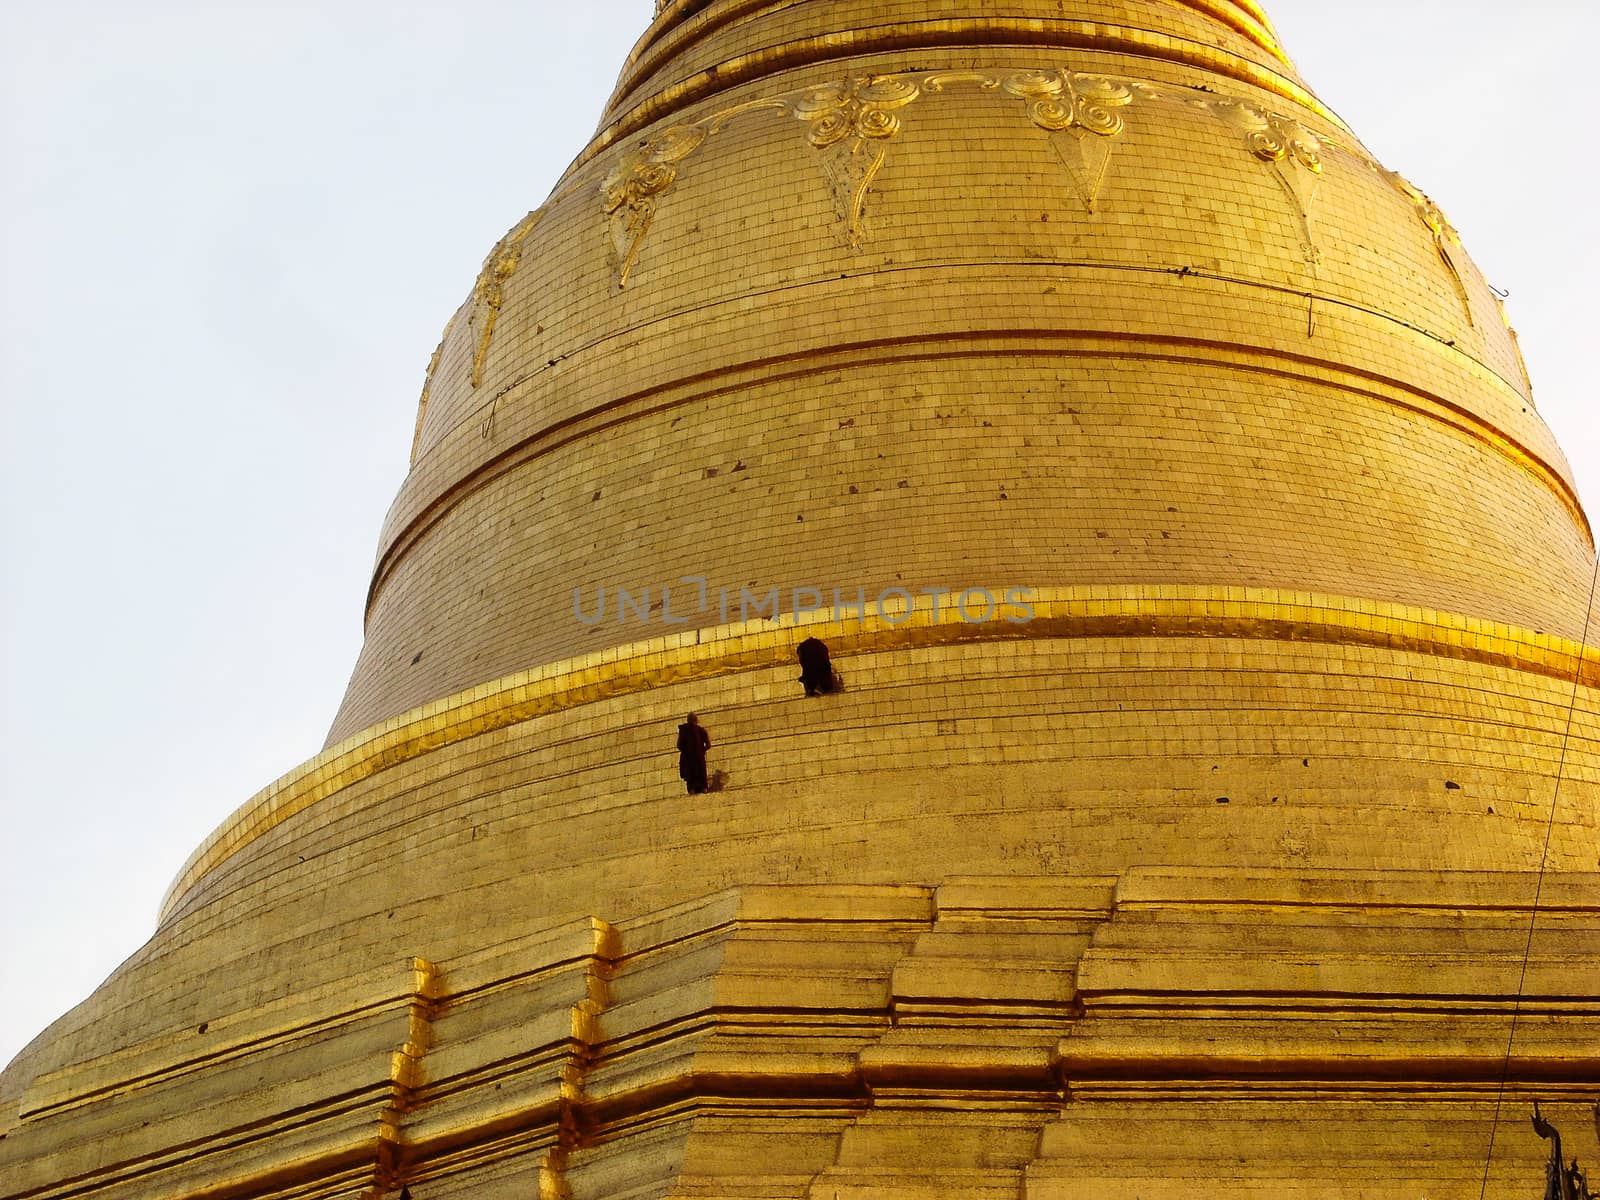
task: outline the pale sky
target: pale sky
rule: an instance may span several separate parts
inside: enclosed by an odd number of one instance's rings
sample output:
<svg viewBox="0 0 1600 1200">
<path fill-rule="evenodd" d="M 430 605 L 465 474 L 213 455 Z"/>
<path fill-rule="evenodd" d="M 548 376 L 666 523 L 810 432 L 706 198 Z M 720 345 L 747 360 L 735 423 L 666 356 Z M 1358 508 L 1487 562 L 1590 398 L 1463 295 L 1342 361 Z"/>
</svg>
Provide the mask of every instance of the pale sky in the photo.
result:
<svg viewBox="0 0 1600 1200">
<path fill-rule="evenodd" d="M 7 0 L 0 4 L 0 218 L 5 336 L 0 345 L 3 492 L 3 868 L 0 880 L 0 1063 L 81 998 L 153 932 L 158 900 L 190 851 L 242 801 L 319 750 L 359 649 L 362 605 L 381 520 L 404 475 L 422 372 L 442 329 L 499 234 L 542 200 L 591 132 L 629 46 L 649 21 L 652 0 L 456 0 L 452 3 Z M 1600 264 L 1590 213 L 1597 188 L 1588 48 L 1600 43 L 1600 7 L 1591 0 L 1268 0 L 1268 10 L 1306 78 L 1380 159 L 1435 197 L 1508 304 L 1534 378 L 1537 404 L 1572 459 L 1582 494 L 1600 523 L 1600 426 L 1590 406 Z"/>
</svg>

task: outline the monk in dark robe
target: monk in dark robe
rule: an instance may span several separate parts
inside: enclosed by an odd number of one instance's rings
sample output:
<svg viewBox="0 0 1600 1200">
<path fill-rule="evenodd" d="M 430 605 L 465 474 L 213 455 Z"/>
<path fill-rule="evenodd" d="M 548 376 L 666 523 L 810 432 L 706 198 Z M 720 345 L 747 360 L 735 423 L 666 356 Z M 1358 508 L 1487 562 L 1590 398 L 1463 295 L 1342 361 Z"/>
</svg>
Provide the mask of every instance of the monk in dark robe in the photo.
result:
<svg viewBox="0 0 1600 1200">
<path fill-rule="evenodd" d="M 835 678 L 828 649 L 824 642 L 814 637 L 805 640 L 797 646 L 797 656 L 803 669 L 799 679 L 808 697 L 829 694 L 835 690 Z"/>
<path fill-rule="evenodd" d="M 685 722 L 678 726 L 677 748 L 679 752 L 679 773 L 686 785 L 689 794 L 704 794 L 708 789 L 706 754 L 711 744 L 710 736 L 699 723 L 696 714 L 689 713 Z"/>
</svg>

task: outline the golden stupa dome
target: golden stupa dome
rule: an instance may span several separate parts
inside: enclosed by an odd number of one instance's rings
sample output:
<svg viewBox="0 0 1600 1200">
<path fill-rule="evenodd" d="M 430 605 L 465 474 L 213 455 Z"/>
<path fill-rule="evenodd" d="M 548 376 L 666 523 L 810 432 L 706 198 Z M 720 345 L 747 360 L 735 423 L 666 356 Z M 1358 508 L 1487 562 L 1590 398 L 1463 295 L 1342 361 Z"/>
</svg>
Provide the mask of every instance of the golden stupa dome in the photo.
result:
<svg viewBox="0 0 1600 1200">
<path fill-rule="evenodd" d="M 397 761 L 421 780 L 486 735 L 516 747 L 517 778 L 540 812 L 585 814 L 547 850 L 532 823 L 521 851 L 561 864 L 521 886 L 581 909 L 618 892 L 666 903 L 712 858 L 721 883 L 782 868 L 797 879 L 920 879 L 1012 861 L 1093 863 L 1277 861 L 1287 844 L 1306 862 L 1414 865 L 1442 854 L 1463 866 L 1526 866 L 1543 848 L 1548 749 L 1584 619 L 1592 540 L 1562 456 L 1539 416 L 1501 307 L 1436 205 L 1373 156 L 1300 82 L 1254 4 L 1149 0 L 1112 5 L 848 3 L 748 4 L 667 5 L 633 54 L 598 132 L 546 201 L 500 239 L 444 333 L 419 408 L 413 467 L 385 523 L 368 601 L 366 642 L 323 756 L 252 803 L 195 855 L 169 902 L 179 913 L 271 886 L 301 824 L 320 848 L 365 845 L 372 789 L 392 793 Z M 693 707 L 717 724 L 731 810 L 696 838 L 679 839 L 667 722 Z M 807 630 L 833 644 L 849 691 L 831 708 L 795 711 L 784 680 Z M 960 836 L 959 865 L 935 828 L 966 829 L 1012 783 L 1032 807 L 1026 835 Z M 581 822 L 616 804 L 646 840 L 645 859 L 594 873 L 604 846 Z M 1554 847 L 1561 861 L 1588 864 L 1593 802 L 1571 792 Z M 903 838 L 864 863 L 839 848 L 860 843 L 863 818 Z M 885 806 L 834 810 L 841 779 Z M 1215 811 L 1217 797 L 1268 806 L 1250 821 Z M 729 815 L 750 803 L 748 838 Z"/>
<path fill-rule="evenodd" d="M 261 1007 L 266 978 L 329 998 L 410 953 L 470 976 L 503 944 L 575 920 L 644 928 L 669 945 L 681 905 L 752 884 L 830 888 L 826 921 L 860 903 L 894 926 L 900 905 L 961 879 L 1051 879 L 1107 889 L 1137 870 L 1256 880 L 1237 894 L 1282 897 L 1260 878 L 1323 876 L 1397 906 L 1441 870 L 1484 877 L 1596 864 L 1597 666 L 1582 654 L 1594 548 L 1566 463 L 1539 415 L 1501 306 L 1434 202 L 1375 157 L 1305 86 L 1251 0 L 680 0 L 663 6 L 628 62 L 597 132 L 547 199 L 495 243 L 442 337 L 419 406 L 412 466 L 381 532 L 362 652 L 323 753 L 252 799 L 198 849 L 171 891 L 157 936 L 7 1075 L 26 1112 L 53 1112 L 101 1077 L 113 1049 L 144 1071 L 183 1028 Z M 673 738 L 691 710 L 710 732 L 716 790 L 686 795 Z M 843 690 L 811 698 L 795 680 L 797 644 L 825 640 Z"/>
</svg>

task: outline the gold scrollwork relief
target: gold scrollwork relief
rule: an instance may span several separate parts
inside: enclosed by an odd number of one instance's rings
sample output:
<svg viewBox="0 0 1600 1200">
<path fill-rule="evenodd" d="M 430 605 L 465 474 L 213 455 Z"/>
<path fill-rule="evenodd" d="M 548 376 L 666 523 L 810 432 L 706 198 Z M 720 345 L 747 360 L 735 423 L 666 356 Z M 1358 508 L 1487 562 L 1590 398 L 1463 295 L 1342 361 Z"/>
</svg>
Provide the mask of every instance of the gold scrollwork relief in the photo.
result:
<svg viewBox="0 0 1600 1200">
<path fill-rule="evenodd" d="M 470 385 L 475 389 L 481 385 L 484 369 L 494 332 L 505 297 L 505 285 L 518 269 L 521 261 L 524 240 L 541 219 L 544 210 L 532 211 L 499 241 L 486 259 L 475 284 L 469 324 L 476 333 Z"/>
<path fill-rule="evenodd" d="M 626 154 L 600 184 L 604 210 L 610 221 L 611 246 L 618 287 L 626 287 L 661 202 L 678 180 L 681 165 L 734 117 L 756 110 L 783 108 L 786 102 L 775 99 L 744 103 L 696 122 L 673 126 L 645 140 Z"/>
<path fill-rule="evenodd" d="M 1053 135 L 1050 139 L 1074 183 L 1087 211 L 1093 214 L 1107 171 L 1115 139 L 1125 131 L 1125 121 L 1118 109 L 1133 103 L 1134 91 L 1130 85 L 1107 78 L 1058 69 L 1015 73 L 1004 79 L 1004 91 L 1023 100 L 1033 124 Z"/>
<path fill-rule="evenodd" d="M 1154 98 L 1158 92 L 1142 83 L 1082 74 L 1059 67 L 1006 75 L 975 70 L 851 77 L 767 99 L 752 101 L 695 122 L 669 127 L 625 153 L 600 185 L 604 210 L 610 222 L 611 250 L 619 288 L 627 286 L 662 201 L 677 184 L 684 163 L 733 118 L 755 110 L 783 110 L 807 124 L 809 142 L 820 154 L 846 246 L 858 248 L 867 240 L 866 203 L 872 186 L 886 164 L 890 144 L 902 131 L 901 111 L 922 97 L 963 83 L 992 91 L 1003 87 L 1025 102 L 1030 119 L 1050 133 L 1068 133 L 1068 140 L 1052 139 L 1088 210 L 1092 212 L 1104 183 L 1110 152 L 1106 142 L 1124 131 L 1124 119 L 1118 110 L 1138 96 Z"/>
<path fill-rule="evenodd" d="M 644 239 L 654 221 L 658 199 L 669 191 L 677 179 L 680 164 L 704 143 L 708 134 L 705 124 L 673 126 L 644 142 L 622 160 L 602 184 L 606 211 L 611 220 L 612 243 L 619 286 L 625 286 L 636 262 Z"/>
<path fill-rule="evenodd" d="M 440 340 L 431 357 L 426 372 L 423 388 L 419 398 L 418 409 L 410 459 L 411 465 L 416 463 L 424 423 L 434 378 L 446 344 L 454 328 L 457 317 L 452 316 L 441 335 Z"/>
<path fill-rule="evenodd" d="M 1297 217 L 1302 255 L 1314 277 L 1322 258 L 1314 233 L 1316 203 L 1323 174 L 1323 152 L 1337 144 L 1290 117 L 1242 99 L 1173 86 L 1159 87 L 1136 79 L 1080 73 L 1060 65 L 1025 71 L 993 72 L 979 69 L 855 76 L 746 103 L 704 119 L 666 129 L 624 154 L 601 185 L 619 286 L 627 286 L 662 201 L 675 186 L 686 161 L 732 118 L 756 110 L 781 110 L 806 124 L 810 145 L 819 152 L 838 215 L 843 243 L 859 249 L 870 235 L 865 211 L 870 190 L 886 166 L 892 143 L 901 135 L 903 111 L 919 99 L 963 85 L 1009 94 L 1021 101 L 1028 119 L 1048 134 L 1087 211 L 1093 215 L 1104 191 L 1118 139 L 1127 131 L 1127 114 L 1136 102 L 1167 101 L 1195 105 L 1239 132 L 1247 151 L 1272 170 Z M 1460 280 L 1450 250 L 1453 234 L 1436 231 L 1442 255 Z"/>
<path fill-rule="evenodd" d="M 1247 101 L 1219 98 L 1196 101 L 1199 105 L 1242 132 L 1249 151 L 1258 159 L 1271 166 L 1284 191 L 1294 205 L 1302 234 L 1301 252 L 1314 273 L 1322 258 L 1312 230 L 1314 208 L 1323 170 L 1322 153 L 1326 141 L 1292 118 L 1264 110 Z"/>
<path fill-rule="evenodd" d="M 918 82 L 902 76 L 856 76 L 807 91 L 792 103 L 793 116 L 809 123 L 809 141 L 821 154 L 848 245 L 857 249 L 865 239 L 865 207 L 868 191 L 887 159 L 887 143 L 901 132 L 902 124 L 898 111 L 919 98 L 922 90 Z"/>
<path fill-rule="evenodd" d="M 1382 173 L 1392 185 L 1411 201 L 1420 219 L 1432 235 L 1437 252 L 1448 272 L 1470 327 L 1476 328 L 1469 293 L 1466 287 L 1464 274 L 1451 251 L 1452 246 L 1459 252 L 1462 248 L 1459 235 L 1436 203 L 1397 172 L 1384 169 Z"/>
<path fill-rule="evenodd" d="M 1001 86 L 1001 79 L 989 72 L 970 70 L 963 71 L 959 70 L 936 73 L 924 76 L 921 80 L 922 90 L 926 93 L 937 93 L 943 91 L 952 84 L 972 84 L 986 90 L 995 90 Z"/>
<path fill-rule="evenodd" d="M 1511 322 L 1509 313 L 1502 299 L 1497 294 L 1496 303 L 1500 318 L 1507 332 L 1514 355 L 1520 371 L 1525 388 L 1525 393 L 1531 405 L 1532 401 L 1532 386 L 1531 377 L 1520 344 L 1520 338 Z M 1600 1117 L 1600 1106 L 1597 1106 L 1597 1117 Z"/>
<path fill-rule="evenodd" d="M 963 87 L 1014 96 L 1029 121 L 1046 134 L 1091 217 L 1104 194 L 1118 146 L 1137 104 L 1168 103 L 1198 108 L 1237 133 L 1246 152 L 1271 171 L 1294 211 L 1302 257 L 1313 282 L 1320 274 L 1323 253 L 1317 242 L 1317 208 L 1327 150 L 1379 173 L 1411 201 L 1453 283 L 1470 327 L 1477 327 L 1459 236 L 1432 199 L 1352 146 L 1244 98 L 1217 94 L 1210 89 L 1083 73 L 1055 63 L 1031 71 L 977 68 L 849 77 L 748 102 L 695 122 L 667 128 L 623 155 L 601 186 L 619 287 L 627 286 L 662 201 L 675 188 L 685 163 L 734 117 L 759 110 L 782 112 L 804 123 L 811 146 L 819 155 L 835 205 L 842 243 L 858 250 L 871 234 L 865 212 L 871 189 L 886 167 L 893 142 L 902 135 L 904 110 L 921 99 Z M 520 241 L 486 263 L 473 309 L 481 340 L 474 362 L 474 386 L 478 381 L 505 280 L 515 268 Z M 1316 336 L 1316 288 L 1306 288 L 1308 336 Z"/>
</svg>

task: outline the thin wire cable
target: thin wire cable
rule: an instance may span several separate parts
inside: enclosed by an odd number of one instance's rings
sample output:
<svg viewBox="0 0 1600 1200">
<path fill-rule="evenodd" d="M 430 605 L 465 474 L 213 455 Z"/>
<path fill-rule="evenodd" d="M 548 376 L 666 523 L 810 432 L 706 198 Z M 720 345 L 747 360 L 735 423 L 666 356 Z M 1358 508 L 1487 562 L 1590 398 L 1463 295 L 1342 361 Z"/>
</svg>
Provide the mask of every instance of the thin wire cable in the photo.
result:
<svg viewBox="0 0 1600 1200">
<path fill-rule="evenodd" d="M 1480 1200 L 1486 1196 L 1508 1080 L 1512 1055 L 1547 867 L 1549 853 L 1564 775 L 1577 701 L 1582 680 L 1597 589 L 1600 585 L 1600 554 L 1597 554 L 1588 600 L 1558 762 L 1558 768 L 1536 886 L 1503 1065 L 1480 1192 Z"/>
</svg>

